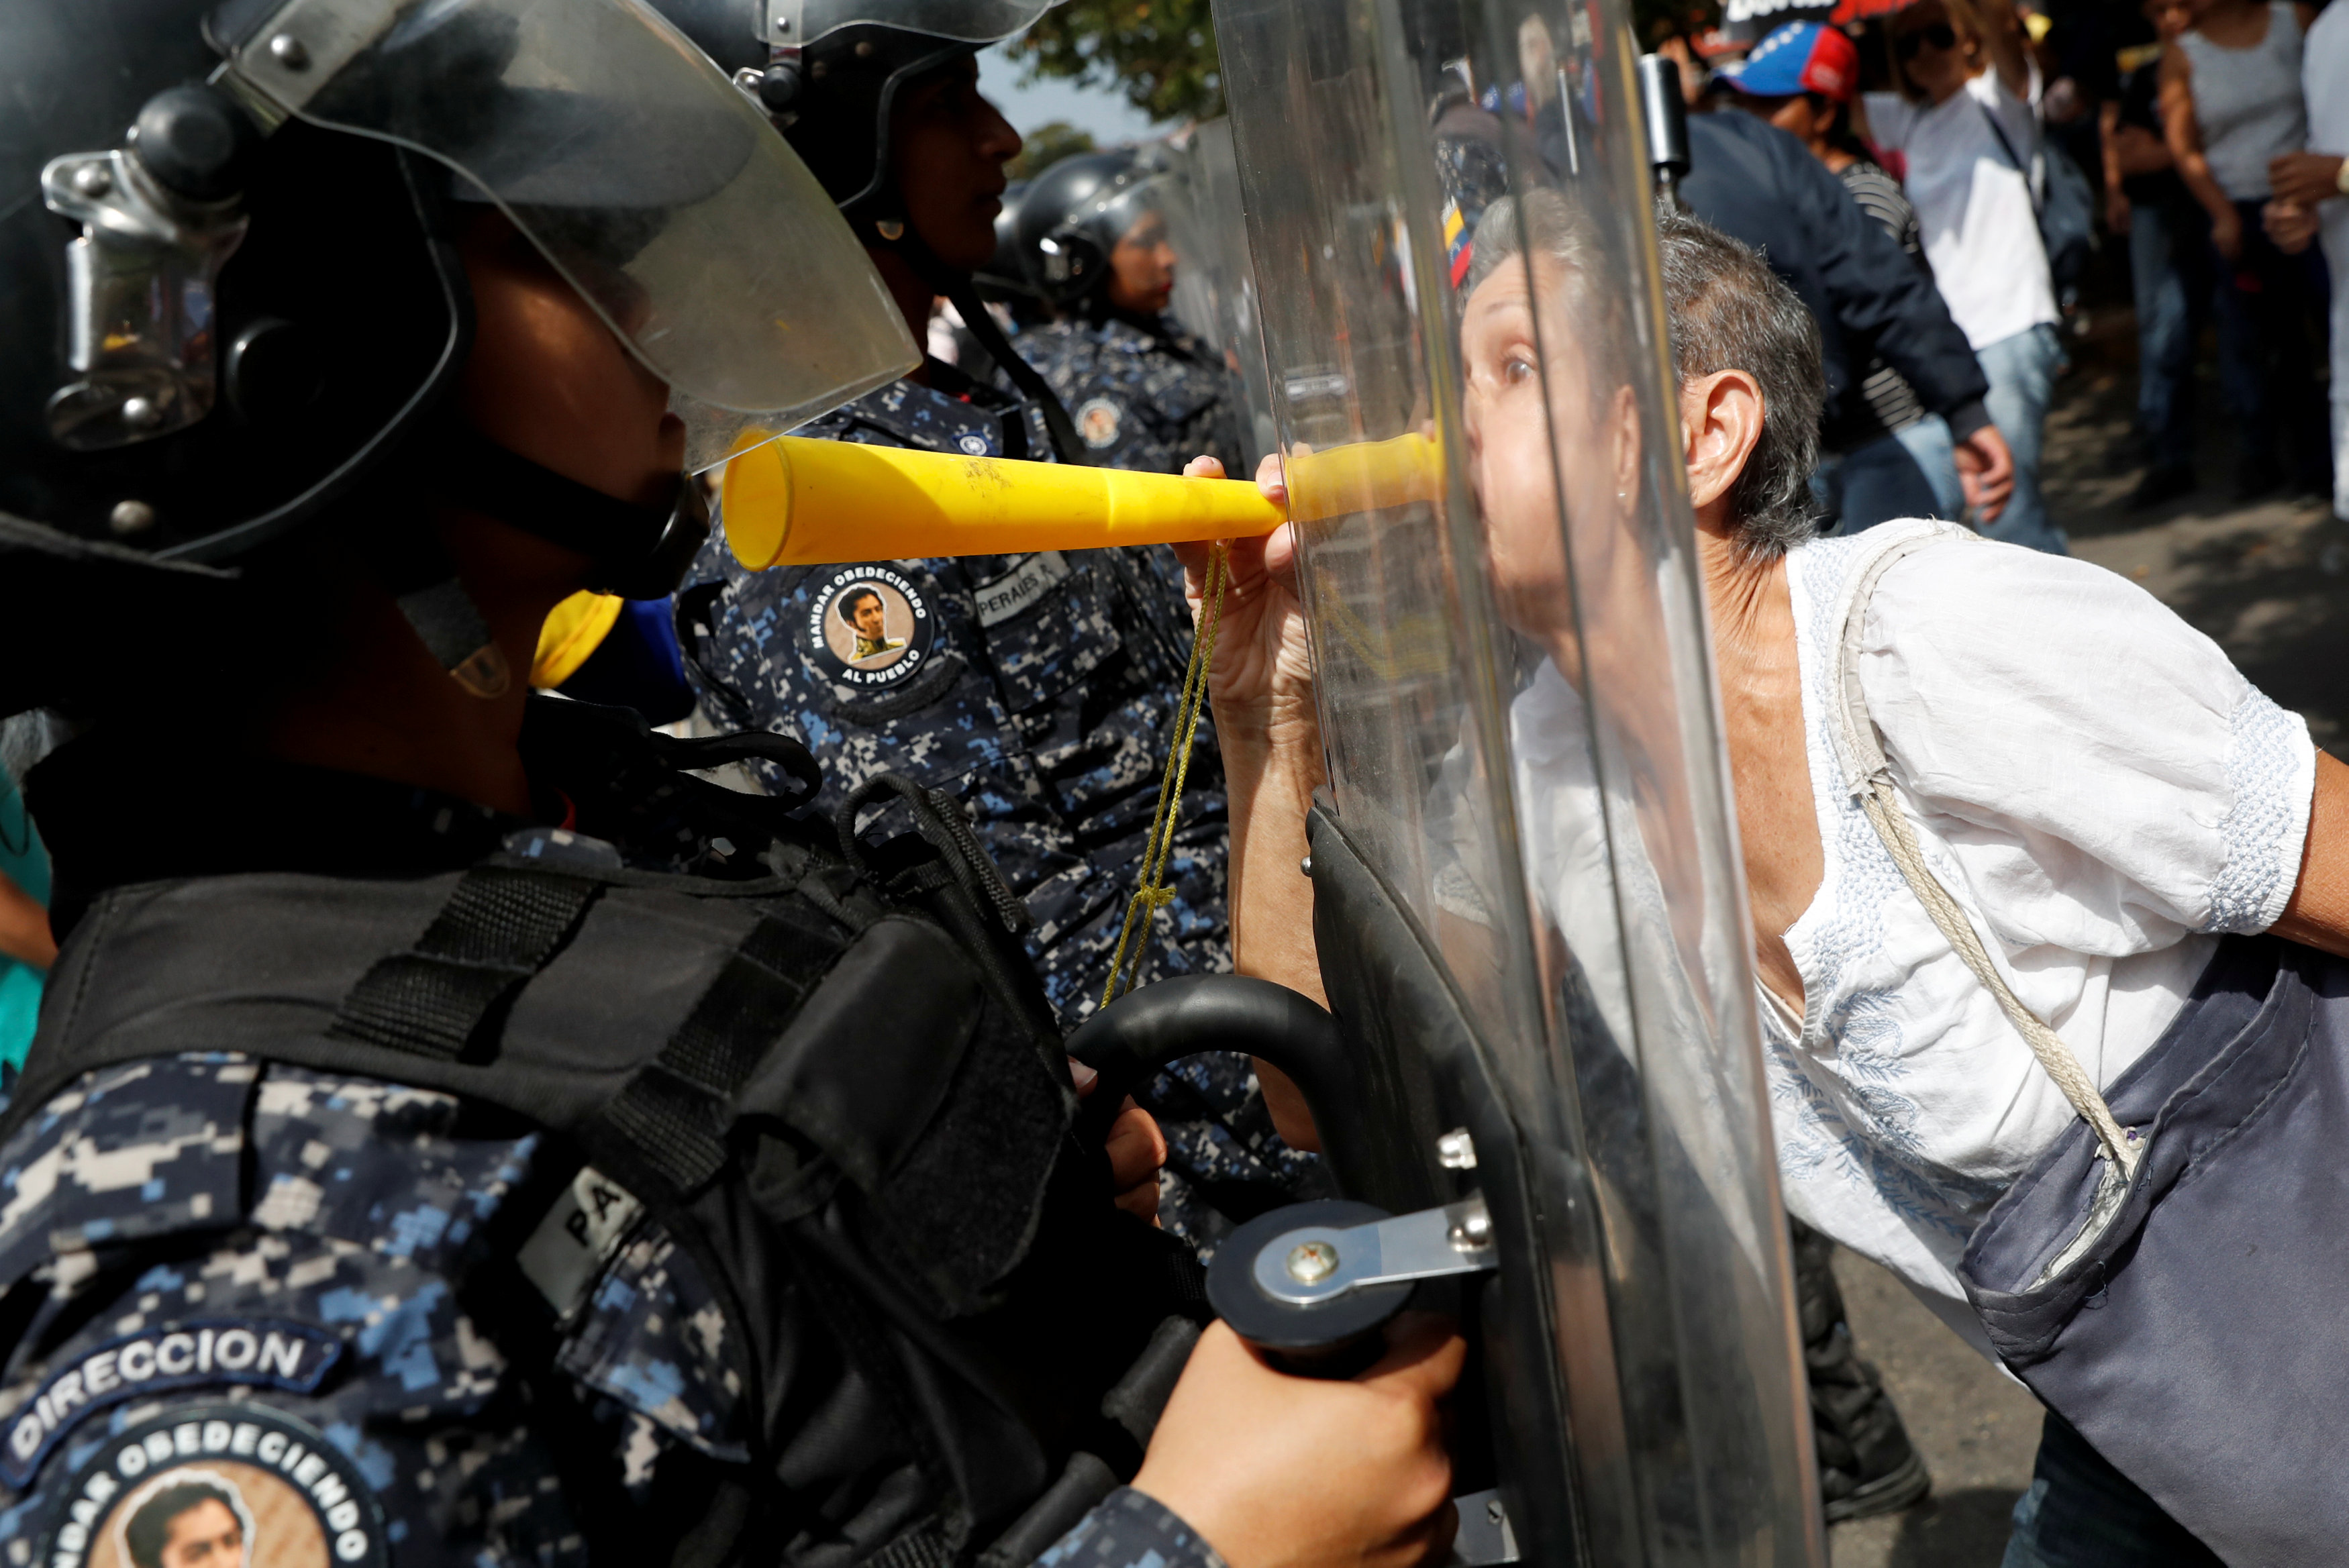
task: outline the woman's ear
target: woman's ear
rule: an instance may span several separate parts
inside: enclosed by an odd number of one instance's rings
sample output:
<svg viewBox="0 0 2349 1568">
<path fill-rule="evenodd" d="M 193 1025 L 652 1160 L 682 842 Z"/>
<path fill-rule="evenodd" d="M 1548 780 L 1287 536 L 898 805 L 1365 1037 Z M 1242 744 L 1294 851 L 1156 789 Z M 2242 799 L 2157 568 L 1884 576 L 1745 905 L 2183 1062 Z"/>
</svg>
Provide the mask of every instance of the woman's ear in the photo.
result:
<svg viewBox="0 0 2349 1568">
<path fill-rule="evenodd" d="M 1685 447 L 1684 455 L 1692 506 L 1702 515 L 1713 507 L 1726 508 L 1731 491 L 1760 438 L 1765 409 L 1757 381 L 1744 370 L 1727 369 L 1687 379 L 1681 388 L 1681 413 Z"/>
<path fill-rule="evenodd" d="M 1611 405 L 1615 490 L 1627 502 L 1637 494 L 1643 452 L 1640 414 L 1636 396 L 1630 386 L 1619 387 Z"/>
</svg>

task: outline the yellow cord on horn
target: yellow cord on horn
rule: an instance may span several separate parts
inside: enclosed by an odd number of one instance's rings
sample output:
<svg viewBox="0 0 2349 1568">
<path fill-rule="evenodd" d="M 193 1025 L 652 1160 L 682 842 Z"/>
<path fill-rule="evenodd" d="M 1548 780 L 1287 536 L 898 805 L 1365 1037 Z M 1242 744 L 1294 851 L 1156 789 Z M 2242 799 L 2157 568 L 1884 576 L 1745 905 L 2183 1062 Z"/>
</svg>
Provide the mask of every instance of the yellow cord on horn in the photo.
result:
<svg viewBox="0 0 2349 1568">
<path fill-rule="evenodd" d="M 1136 941 L 1159 909 L 1174 899 L 1174 889 L 1164 882 L 1197 727 L 1207 700 L 1207 681 L 1229 572 L 1226 542 L 1218 541 L 1213 547 L 1199 621 L 1177 710 L 1174 742 L 1163 779 L 1137 889 L 1130 901 L 1101 1005 L 1105 1007 L 1137 985 L 1147 937 Z M 1133 976 L 1123 988 L 1119 983 L 1127 972 L 1129 945 L 1133 950 Z"/>
</svg>

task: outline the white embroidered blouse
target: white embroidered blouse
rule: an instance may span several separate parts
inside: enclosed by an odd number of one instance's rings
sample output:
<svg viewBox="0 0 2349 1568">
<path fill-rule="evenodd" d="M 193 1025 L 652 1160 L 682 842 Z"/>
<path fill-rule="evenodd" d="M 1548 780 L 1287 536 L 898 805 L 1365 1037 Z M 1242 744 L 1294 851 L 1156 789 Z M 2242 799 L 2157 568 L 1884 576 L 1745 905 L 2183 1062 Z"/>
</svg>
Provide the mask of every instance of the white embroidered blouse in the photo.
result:
<svg viewBox="0 0 2349 1568">
<path fill-rule="evenodd" d="M 2181 1006 L 2223 933 L 2259 933 L 2279 918 L 2297 880 L 2316 766 L 2305 724 L 2251 686 L 2217 645 L 2129 581 L 2095 565 L 2010 546 L 1959 540 L 1917 552 L 1887 571 L 1871 599 L 1857 664 L 1863 690 L 1929 861 L 1968 912 L 2020 999 L 2054 1026 L 2101 1086 L 2109 1086 L 2153 1044 Z M 1840 591 L 1888 530 L 1964 531 L 1951 525 L 1912 521 L 1795 547 L 1786 560 L 1797 634 L 1809 770 L 1826 861 L 1822 887 L 1785 936 L 1806 987 L 1804 1017 L 1764 989 L 1764 1062 L 1786 1202 L 1798 1218 L 1900 1274 L 1969 1340 L 1987 1349 L 1954 1272 L 1969 1234 L 2001 1192 L 2075 1118 L 2010 1022 L 1930 922 L 1841 780 L 1831 694 Z"/>
</svg>

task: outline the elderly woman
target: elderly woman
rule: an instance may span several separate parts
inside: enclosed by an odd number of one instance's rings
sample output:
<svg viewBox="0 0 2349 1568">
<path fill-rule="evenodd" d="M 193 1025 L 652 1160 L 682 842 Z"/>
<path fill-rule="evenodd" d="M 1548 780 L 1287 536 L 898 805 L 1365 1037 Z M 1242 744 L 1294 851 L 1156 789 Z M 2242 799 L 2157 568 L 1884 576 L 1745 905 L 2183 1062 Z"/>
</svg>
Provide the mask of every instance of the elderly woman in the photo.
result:
<svg viewBox="0 0 2349 1568">
<path fill-rule="evenodd" d="M 1757 256 L 1692 220 L 1660 219 L 1686 470 L 1734 788 L 1779 1162 L 1787 1206 L 1797 1217 L 1899 1274 L 1971 1344 L 1991 1347 L 1959 1277 L 1968 1243 L 2003 1192 L 2075 1125 L 2075 1112 L 2006 1012 L 1929 913 L 1847 784 L 1838 740 L 1845 608 L 1884 538 L 1814 539 L 1804 500 L 1818 414 L 1816 329 Z M 2126 579 L 2067 558 L 1973 540 L 1948 525 L 1901 523 L 1918 547 L 1881 571 L 1848 656 L 1889 761 L 1900 814 L 2006 985 L 2107 1091 L 2185 1015 L 2226 934 L 2269 933 L 2349 954 L 2344 771 L 2199 634 Z M 1480 265 L 1462 317 L 1465 437 L 1497 605 L 1548 657 L 1512 706 L 1520 830 L 1534 892 L 1569 944 L 1635 940 L 1566 906 L 1567 868 L 1603 830 L 1641 840 L 1660 886 L 1673 883 L 1663 792 L 1599 788 L 1560 746 L 1546 776 L 1536 728 L 1567 735 L 1587 693 L 1642 678 L 1609 652 L 1608 606 L 1656 593 L 1638 550 L 1586 549 L 1579 541 L 1643 481 L 1632 393 L 1592 371 L 1609 306 L 1579 288 L 1574 213 L 1537 192 L 1521 219 L 1531 267 Z M 1213 691 L 1232 801 L 1234 916 L 1241 968 L 1314 989 L 1309 882 L 1251 869 L 1296 866 L 1321 757 L 1291 546 L 1286 534 L 1233 549 L 1237 573 L 1217 646 Z M 2218 1561 L 2064 1422 L 2052 1416 L 2008 1564 Z M 1682 734 L 1667 721 L 1640 735 L 1637 703 L 1615 706 L 1625 754 L 1660 777 L 1681 764 Z M 1638 962 L 1673 970 L 1690 996 L 1707 985 L 1701 936 L 1670 934 Z M 2113 1557 L 2074 1559 L 2051 1543 L 2085 1520 L 2122 1545 Z M 1570 613 L 1560 512 L 1576 533 L 1583 615 Z M 1309 1135 L 1300 1103 L 1274 1098 L 1295 1140 Z M 1516 234 L 1478 232 L 1479 252 L 1517 248 Z"/>
</svg>

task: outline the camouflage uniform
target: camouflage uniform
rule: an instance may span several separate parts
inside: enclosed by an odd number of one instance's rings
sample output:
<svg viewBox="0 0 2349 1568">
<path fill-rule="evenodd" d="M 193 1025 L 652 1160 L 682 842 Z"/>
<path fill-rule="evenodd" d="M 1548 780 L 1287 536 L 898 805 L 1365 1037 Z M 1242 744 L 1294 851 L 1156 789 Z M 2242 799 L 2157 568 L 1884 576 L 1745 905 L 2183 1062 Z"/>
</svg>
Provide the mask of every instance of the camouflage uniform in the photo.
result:
<svg viewBox="0 0 2349 1568">
<path fill-rule="evenodd" d="M 728 1353 L 729 1325 L 699 1267 L 650 1219 L 624 1222 L 568 1304 L 515 1305 L 549 1285 L 529 1264 L 524 1243 L 560 1205 L 579 1161 L 517 1118 L 441 1093 L 209 1050 L 92 1070 L 22 1124 L 0 1152 L 0 1284 L 10 1309 L 0 1339 L 0 1560 L 16 1568 L 78 1562 L 85 1538 L 121 1519 L 90 1504 L 110 1455 L 144 1429 L 159 1472 L 175 1449 L 209 1470 L 232 1470 L 275 1457 L 316 1508 L 327 1550 L 274 1553 L 286 1566 L 584 1563 L 649 1542 L 663 1562 L 704 1506 L 709 1472 L 744 1459 L 752 1421 Z M 414 875 L 470 864 L 521 825 L 465 801 L 379 781 L 276 765 L 204 771 L 207 834 L 140 838 L 133 756 L 90 754 L 49 783 L 61 802 L 52 835 L 75 909 L 113 882 L 242 869 Z M 744 856 L 679 808 L 674 790 L 640 792 L 626 757 L 574 753 L 552 779 L 542 749 L 532 776 L 640 868 L 723 875 Z M 1216 1557 L 1170 1514 L 1115 1493 L 1069 1538 L 1105 1563 L 1156 1558 L 1171 1568 L 1219 1568 Z"/>
<path fill-rule="evenodd" d="M 1138 875 L 1168 752 L 1190 639 L 1180 566 L 1164 546 L 743 571 L 725 545 L 722 521 L 678 599 L 678 634 L 705 707 L 722 728 L 763 728 L 797 737 L 823 766 L 825 810 L 877 774 L 894 770 L 959 799 L 985 846 L 1035 919 L 1028 944 L 1061 1021 L 1071 1027 L 1096 1009 Z M 1161 1202 L 1166 1225 L 1204 1249 L 1237 1220 L 1289 1201 L 1293 1182 L 1310 1161 L 1279 1142 L 1245 1057 L 1221 1052 L 1185 1062 L 1137 1097 L 1159 1117 L 1171 1146 Z M 969 455 L 1048 456 L 1050 438 L 1036 408 L 932 361 L 929 386 L 902 380 L 812 422 L 802 435 Z M 1141 977 L 1229 970 L 1226 805 L 1211 724 L 1201 723 L 1167 878 L 1174 895 L 1147 928 Z M 887 600 L 886 639 L 907 646 L 861 659 L 844 611 L 869 591 Z M 1221 1215 L 1199 1201 L 1203 1188 L 1220 1194 Z"/>
<path fill-rule="evenodd" d="M 1022 333 L 1012 345 L 1060 395 L 1097 466 L 1177 474 L 1193 456 L 1216 455 L 1232 477 L 1244 477 L 1230 390 L 1233 380 L 1211 347 L 1163 317 L 1147 326 L 1114 314 L 1100 320 L 1072 319 L 1049 323 Z"/>
</svg>

